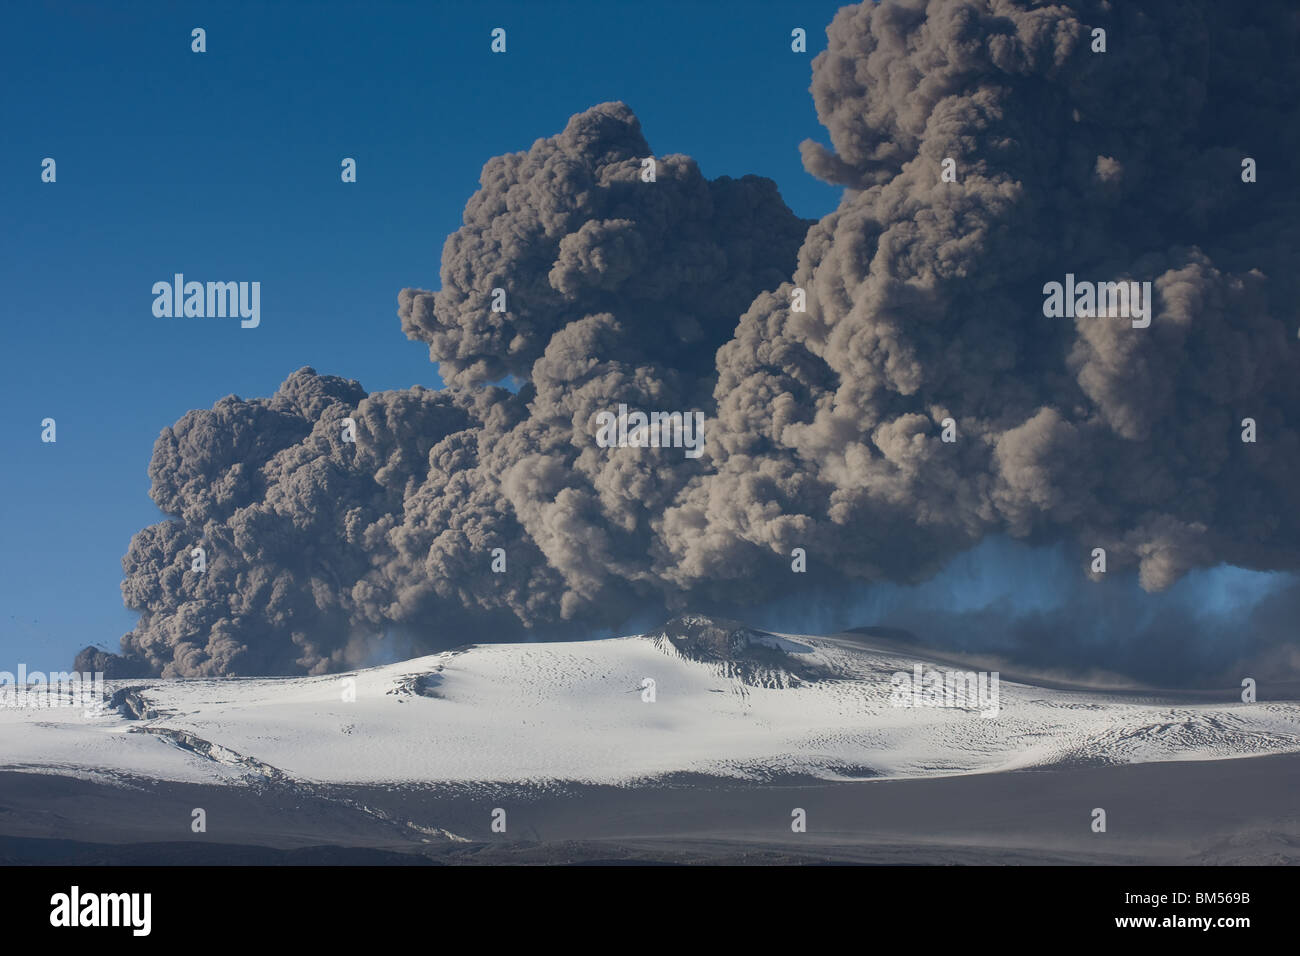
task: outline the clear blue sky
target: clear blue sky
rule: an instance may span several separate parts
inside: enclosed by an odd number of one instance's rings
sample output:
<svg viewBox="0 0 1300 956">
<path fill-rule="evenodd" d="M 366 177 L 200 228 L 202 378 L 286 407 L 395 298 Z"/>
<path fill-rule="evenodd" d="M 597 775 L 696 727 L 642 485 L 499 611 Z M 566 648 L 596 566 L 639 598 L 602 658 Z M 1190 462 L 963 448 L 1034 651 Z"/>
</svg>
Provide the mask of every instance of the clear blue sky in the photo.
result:
<svg viewBox="0 0 1300 956">
<path fill-rule="evenodd" d="M 811 61 L 840 2 L 594 2 L 185 4 L 84 2 L 6 3 L 0 11 L 0 221 L 3 347 L 0 351 L 0 440 L 0 669 L 64 669 L 87 643 L 116 647 L 135 619 L 122 605 L 120 559 L 135 531 L 162 518 L 148 497 L 147 465 L 156 435 L 187 411 L 228 395 L 267 396 L 300 365 L 357 379 L 370 390 L 440 383 L 423 345 L 405 339 L 396 316 L 397 293 L 404 286 L 437 287 L 441 243 L 456 227 L 485 160 L 560 131 L 571 113 L 619 98 L 636 110 L 655 153 L 689 153 L 708 177 L 754 173 L 772 177 L 795 212 L 813 218 L 833 209 L 839 193 L 803 172 L 797 146 L 807 136 L 825 141 L 808 92 Z M 243 331 L 236 320 L 154 318 L 150 286 L 179 271 L 196 280 L 260 280 L 262 327 Z M 346 155 L 358 160 L 358 183 L 341 184 L 339 163 Z M 489 52 L 490 30 L 508 30 L 507 54 Z M 807 29 L 809 53 L 791 53 L 790 30 Z M 57 444 L 40 443 L 40 422 L 57 419 Z M 207 53 L 191 53 L 190 30 L 207 29 Z M 44 157 L 57 161 L 57 183 L 39 181 Z"/>
</svg>

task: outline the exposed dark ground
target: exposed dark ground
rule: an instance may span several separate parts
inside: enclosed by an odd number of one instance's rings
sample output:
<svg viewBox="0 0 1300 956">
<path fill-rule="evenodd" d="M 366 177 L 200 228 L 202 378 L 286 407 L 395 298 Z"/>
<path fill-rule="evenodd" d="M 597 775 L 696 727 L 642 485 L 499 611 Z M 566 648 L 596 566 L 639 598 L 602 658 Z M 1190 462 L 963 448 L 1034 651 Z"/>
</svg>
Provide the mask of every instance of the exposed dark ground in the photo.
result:
<svg viewBox="0 0 1300 956">
<path fill-rule="evenodd" d="M 1041 770 L 924 780 L 835 783 L 796 781 L 757 784 L 684 776 L 633 787 L 574 785 L 545 790 L 531 787 L 213 786 L 130 780 L 107 784 L 43 774 L 0 772 L 0 864 L 156 864 L 779 863 L 961 864 L 973 863 L 1224 864 L 1300 863 L 1300 754 L 1234 760 Z M 1107 833 L 1094 835 L 1090 828 L 1093 807 L 1107 810 Z M 491 812 L 496 806 L 507 810 L 507 833 L 491 833 Z M 807 810 L 808 833 L 790 832 L 791 809 Z M 190 833 L 191 809 L 207 810 L 207 833 Z M 470 841 L 451 841 L 435 827 Z"/>
</svg>

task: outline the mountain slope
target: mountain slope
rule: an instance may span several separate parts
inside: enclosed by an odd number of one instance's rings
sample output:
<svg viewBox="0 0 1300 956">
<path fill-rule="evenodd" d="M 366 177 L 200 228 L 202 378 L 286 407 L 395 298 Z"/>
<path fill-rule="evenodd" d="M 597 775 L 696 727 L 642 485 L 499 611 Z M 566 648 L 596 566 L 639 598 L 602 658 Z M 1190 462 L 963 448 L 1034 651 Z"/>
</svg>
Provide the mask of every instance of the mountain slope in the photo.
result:
<svg viewBox="0 0 1300 956">
<path fill-rule="evenodd" d="M 794 775 L 831 779 L 912 777 L 994 772 L 1030 767 L 1212 759 L 1300 751 L 1300 702 L 1207 703 L 999 682 L 997 709 L 897 706 L 891 676 L 930 663 L 896 647 L 882 650 L 851 638 L 777 635 L 701 617 L 684 617 L 646 635 L 587 642 L 482 645 L 334 677 L 118 682 L 110 685 L 118 709 L 94 720 L 70 709 L 0 708 L 0 769 L 206 782 L 308 781 L 346 783 L 578 782 L 623 784 L 681 772 L 759 780 Z"/>
</svg>

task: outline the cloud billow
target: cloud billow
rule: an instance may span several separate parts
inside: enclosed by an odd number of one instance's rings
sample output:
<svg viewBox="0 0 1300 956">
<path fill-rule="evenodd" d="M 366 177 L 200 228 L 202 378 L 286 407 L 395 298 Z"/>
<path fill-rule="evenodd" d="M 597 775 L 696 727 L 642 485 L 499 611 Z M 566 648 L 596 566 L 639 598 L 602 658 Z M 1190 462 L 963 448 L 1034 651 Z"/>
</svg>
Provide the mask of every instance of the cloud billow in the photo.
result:
<svg viewBox="0 0 1300 956">
<path fill-rule="evenodd" d="M 123 652 L 149 671 L 181 676 L 328 671 L 357 664 L 377 635 L 398 631 L 424 644 L 617 625 L 643 608 L 745 603 L 798 592 L 807 579 L 920 581 L 990 534 L 1078 546 L 1081 574 L 1091 547 L 1107 549 L 1111 573 L 1134 569 L 1147 591 L 1164 590 L 1190 570 L 1222 563 L 1291 571 L 1300 560 L 1296 349 L 1298 152 L 1296 21 L 1286 2 L 1032 5 L 1008 0 L 942 0 L 845 7 L 828 28 L 828 49 L 814 60 L 812 94 L 831 145 L 803 144 L 807 170 L 846 189 L 838 208 L 814 224 L 793 215 L 768 179 L 705 179 L 687 156 L 656 156 L 656 182 L 641 181 L 642 160 L 653 154 L 629 108 L 608 102 L 574 116 L 561 134 L 487 163 L 461 228 L 445 242 L 439 292 L 402 291 L 398 311 L 407 336 L 426 343 L 449 387 L 366 394 L 358 383 L 299 369 L 267 401 L 227 398 L 163 431 L 154 449 L 151 496 L 172 519 L 138 533 L 125 559 L 124 599 L 142 615 Z M 1045 318 L 1042 286 L 1069 273 L 1090 279 L 1152 281 L 1156 299 L 1149 329 L 1105 317 Z M 706 412 L 703 458 L 655 449 L 596 447 L 593 419 L 618 406 Z M 204 575 L 189 571 L 189 550 L 201 543 L 211 556 Z M 809 574 L 790 573 L 793 547 L 808 550 Z M 1256 158 L 1261 181 L 1242 183 L 1240 161 Z M 1108 53 L 1090 51 L 1093 27 L 1107 29 Z M 1240 442 L 1244 417 L 1257 421 L 1259 441 Z M 507 572 L 491 572 L 491 549 L 506 549 Z M 940 441 L 940 421 L 954 419 L 958 441 Z M 342 419 L 356 421 L 356 444 L 342 441 Z M 807 311 L 792 310 L 794 288 L 806 290 Z M 943 160 L 954 159 L 957 182 L 942 181 Z M 491 311 L 496 288 L 506 290 L 506 312 Z M 518 392 L 491 385 L 513 376 Z"/>
</svg>

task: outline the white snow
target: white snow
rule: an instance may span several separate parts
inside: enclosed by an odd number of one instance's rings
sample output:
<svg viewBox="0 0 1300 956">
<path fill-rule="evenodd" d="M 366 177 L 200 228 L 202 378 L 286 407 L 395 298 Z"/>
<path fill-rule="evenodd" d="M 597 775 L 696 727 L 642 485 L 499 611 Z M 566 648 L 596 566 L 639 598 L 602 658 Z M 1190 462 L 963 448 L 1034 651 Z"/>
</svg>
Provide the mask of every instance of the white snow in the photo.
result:
<svg viewBox="0 0 1300 956">
<path fill-rule="evenodd" d="M 638 637 L 582 642 L 485 645 L 346 674 L 305 678 L 110 682 L 110 688 L 136 686 L 159 715 L 153 719 L 85 718 L 80 710 L 0 707 L 0 769 L 200 782 L 238 783 L 278 776 L 318 782 L 585 782 L 622 784 L 680 771 L 749 778 L 801 772 L 826 779 L 931 776 L 1000 771 L 1068 762 L 1113 763 L 1212 759 L 1300 751 L 1300 702 L 1188 704 L 1116 694 L 1049 689 L 1001 681 L 1000 712 L 992 718 L 965 709 L 893 707 L 890 675 L 910 671 L 918 659 L 836 638 L 784 635 L 772 645 L 832 672 L 833 679 L 757 686 L 729 676 L 729 667 L 686 659 L 667 641 Z M 655 681 L 655 702 L 643 702 L 640 687 L 647 676 Z M 354 678 L 356 701 L 343 700 L 344 677 Z"/>
</svg>

